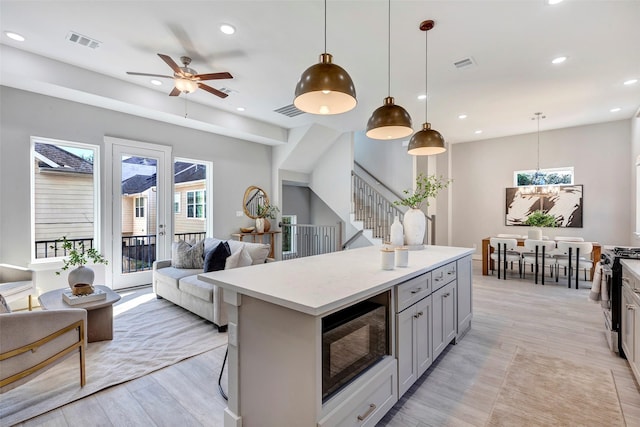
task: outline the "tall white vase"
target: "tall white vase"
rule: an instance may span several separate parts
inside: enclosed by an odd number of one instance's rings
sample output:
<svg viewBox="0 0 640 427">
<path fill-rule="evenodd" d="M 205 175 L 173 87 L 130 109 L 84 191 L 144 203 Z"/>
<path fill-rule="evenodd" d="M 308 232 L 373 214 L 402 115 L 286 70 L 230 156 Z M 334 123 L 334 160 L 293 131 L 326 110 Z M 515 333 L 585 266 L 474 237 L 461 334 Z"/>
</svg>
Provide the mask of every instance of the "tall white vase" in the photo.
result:
<svg viewBox="0 0 640 427">
<path fill-rule="evenodd" d="M 424 213 L 419 209 L 411 209 L 404 214 L 404 227 L 405 243 L 409 246 L 416 246 L 423 245 L 426 225 L 426 218 Z"/>
<path fill-rule="evenodd" d="M 531 227 L 528 231 L 528 238 L 534 240 L 542 240 L 542 229 L 539 227 Z"/>
<path fill-rule="evenodd" d="M 394 221 L 390 227 L 390 242 L 393 247 L 398 247 L 403 246 L 404 242 L 404 230 L 402 225 L 399 220 L 399 216 L 396 215 Z"/>
</svg>

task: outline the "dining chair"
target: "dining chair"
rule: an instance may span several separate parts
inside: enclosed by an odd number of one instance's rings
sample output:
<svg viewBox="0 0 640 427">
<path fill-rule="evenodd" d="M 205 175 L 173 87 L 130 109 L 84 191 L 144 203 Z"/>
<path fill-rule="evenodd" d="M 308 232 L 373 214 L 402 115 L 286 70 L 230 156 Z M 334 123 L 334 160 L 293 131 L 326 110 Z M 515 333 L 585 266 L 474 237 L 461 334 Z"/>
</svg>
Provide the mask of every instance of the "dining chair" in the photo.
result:
<svg viewBox="0 0 640 427">
<path fill-rule="evenodd" d="M 498 270 L 498 279 L 501 279 L 501 269 L 502 271 L 502 279 L 506 281 L 506 271 L 509 263 L 518 262 L 519 275 L 521 276 L 522 272 L 521 256 L 519 252 L 516 251 L 517 243 L 517 239 L 491 237 L 490 240 L 490 247 L 494 249 L 494 252 L 490 255 L 490 259 L 496 263 Z"/>
<path fill-rule="evenodd" d="M 523 265 L 522 274 L 524 278 L 526 275 L 526 265 L 529 264 L 535 269 L 534 276 L 534 283 L 538 284 L 538 274 L 541 270 L 541 284 L 544 285 L 545 267 L 546 263 L 549 267 L 551 273 L 555 264 L 555 260 L 552 255 L 553 250 L 556 248 L 556 243 L 551 240 L 544 240 L 526 239 L 524 242 L 524 248 L 530 252 L 524 252 L 522 261 Z"/>
<path fill-rule="evenodd" d="M 565 257 L 556 257 L 556 281 L 558 281 L 559 269 L 560 266 L 567 267 L 568 271 L 567 275 L 568 279 L 568 287 L 571 288 L 571 280 L 573 271 L 575 268 L 575 288 L 578 289 L 579 275 L 579 270 L 582 269 L 585 271 L 585 282 L 587 279 L 586 271 L 591 269 L 594 263 L 587 256 L 591 254 L 593 250 L 593 244 L 590 242 L 578 242 L 558 241 L 557 244 L 558 251 L 567 256 Z"/>
</svg>

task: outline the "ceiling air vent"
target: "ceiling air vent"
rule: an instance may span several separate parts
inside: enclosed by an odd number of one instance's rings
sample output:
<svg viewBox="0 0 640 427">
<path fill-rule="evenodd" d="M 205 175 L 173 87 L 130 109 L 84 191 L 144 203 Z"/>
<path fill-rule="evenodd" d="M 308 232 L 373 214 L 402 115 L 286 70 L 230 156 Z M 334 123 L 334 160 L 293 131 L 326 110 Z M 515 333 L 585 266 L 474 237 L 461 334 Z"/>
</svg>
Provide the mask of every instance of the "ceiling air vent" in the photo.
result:
<svg viewBox="0 0 640 427">
<path fill-rule="evenodd" d="M 476 64 L 472 57 L 468 57 L 456 61 L 454 62 L 454 66 L 458 69 L 465 69 L 470 68 L 476 66 Z"/>
<path fill-rule="evenodd" d="M 237 93 L 238 93 L 238 91 L 225 87 L 221 87 L 223 88 L 217 89 L 226 94 Z"/>
<path fill-rule="evenodd" d="M 101 44 L 101 42 L 71 31 L 67 36 L 67 40 L 80 45 L 94 49 L 98 48 Z"/>
<path fill-rule="evenodd" d="M 294 117 L 304 113 L 305 112 L 301 110 L 296 107 L 292 104 L 273 110 L 276 112 L 284 115 L 290 117 Z"/>
</svg>

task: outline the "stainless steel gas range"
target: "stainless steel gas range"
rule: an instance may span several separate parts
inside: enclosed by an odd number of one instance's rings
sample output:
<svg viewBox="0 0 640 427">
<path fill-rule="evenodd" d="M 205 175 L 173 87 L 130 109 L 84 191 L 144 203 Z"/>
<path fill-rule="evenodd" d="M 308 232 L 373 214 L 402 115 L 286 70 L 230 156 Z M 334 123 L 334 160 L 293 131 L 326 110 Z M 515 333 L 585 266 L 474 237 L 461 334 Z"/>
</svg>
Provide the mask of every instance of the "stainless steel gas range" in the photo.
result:
<svg viewBox="0 0 640 427">
<path fill-rule="evenodd" d="M 622 300 L 622 266 L 620 262 L 621 259 L 640 259 L 640 248 L 634 247 L 605 247 L 601 257 L 602 272 L 609 292 L 610 299 L 609 304 L 603 305 L 606 333 L 610 349 L 626 359 L 621 343 L 622 338 L 620 333 Z"/>
</svg>

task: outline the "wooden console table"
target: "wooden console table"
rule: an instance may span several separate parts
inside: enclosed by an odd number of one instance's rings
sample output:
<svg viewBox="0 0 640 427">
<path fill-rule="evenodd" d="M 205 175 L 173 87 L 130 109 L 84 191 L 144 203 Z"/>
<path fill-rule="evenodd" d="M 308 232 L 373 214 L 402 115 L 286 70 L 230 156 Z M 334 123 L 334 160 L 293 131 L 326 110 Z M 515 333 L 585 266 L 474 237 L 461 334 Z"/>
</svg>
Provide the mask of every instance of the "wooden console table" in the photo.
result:
<svg viewBox="0 0 640 427">
<path fill-rule="evenodd" d="M 240 241 L 244 241 L 245 237 L 251 236 L 253 239 L 252 241 L 255 243 L 264 243 L 264 237 L 265 235 L 269 236 L 270 251 L 268 257 L 270 258 L 274 258 L 275 238 L 276 235 L 282 232 L 278 230 L 276 231 L 269 231 L 261 233 L 254 232 L 246 233 L 236 233 L 230 234 L 233 238 Z"/>
<path fill-rule="evenodd" d="M 491 262 L 490 258 L 490 254 L 493 252 L 493 248 L 490 247 L 490 237 L 487 237 L 482 240 L 482 275 L 489 275 L 490 263 Z M 595 269 L 595 264 L 600 260 L 601 256 L 601 245 L 596 242 L 592 242 L 593 246 L 593 250 L 591 256 L 593 264 L 591 271 L 591 278 L 592 280 Z M 521 239 L 516 239 L 518 243 L 518 246 L 524 246 L 524 238 L 519 238 Z"/>
</svg>

